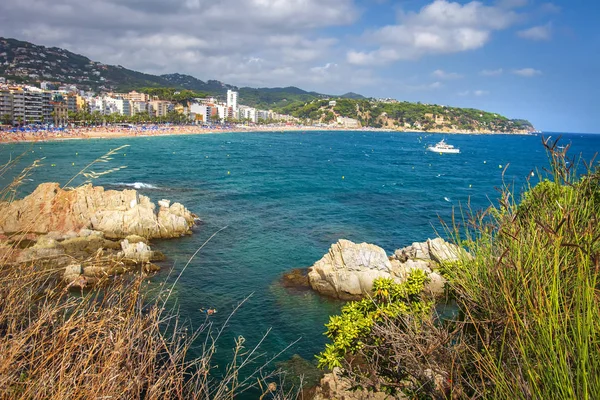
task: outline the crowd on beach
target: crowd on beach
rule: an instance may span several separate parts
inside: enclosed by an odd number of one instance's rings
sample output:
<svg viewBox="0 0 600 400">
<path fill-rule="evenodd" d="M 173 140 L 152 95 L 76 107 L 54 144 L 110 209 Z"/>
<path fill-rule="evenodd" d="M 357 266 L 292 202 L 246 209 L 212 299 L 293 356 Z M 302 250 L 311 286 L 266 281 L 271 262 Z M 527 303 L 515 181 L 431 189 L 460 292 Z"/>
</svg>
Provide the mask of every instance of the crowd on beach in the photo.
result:
<svg viewBox="0 0 600 400">
<path fill-rule="evenodd" d="M 330 127 L 319 127 L 299 125 L 278 124 L 270 125 L 234 125 L 230 124 L 216 125 L 184 125 L 164 124 L 144 125 L 122 124 L 87 126 L 61 127 L 57 128 L 53 127 L 37 126 L 11 127 L 0 128 L 0 143 L 31 141 L 38 141 L 76 139 L 122 137 L 151 136 L 182 134 L 198 134 L 226 132 L 273 131 L 321 130 L 334 129 Z"/>
</svg>

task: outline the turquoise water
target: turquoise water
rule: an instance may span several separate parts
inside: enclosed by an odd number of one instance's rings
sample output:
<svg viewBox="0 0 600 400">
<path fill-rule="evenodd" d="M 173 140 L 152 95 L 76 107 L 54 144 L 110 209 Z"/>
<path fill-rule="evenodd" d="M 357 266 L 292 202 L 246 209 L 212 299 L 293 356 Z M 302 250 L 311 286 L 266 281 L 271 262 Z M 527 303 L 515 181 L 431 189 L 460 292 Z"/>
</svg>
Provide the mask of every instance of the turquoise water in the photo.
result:
<svg viewBox="0 0 600 400">
<path fill-rule="evenodd" d="M 502 185 L 504 168 L 509 165 L 503 180 L 521 187 L 534 169 L 548 166 L 540 136 L 481 135 L 445 135 L 447 141 L 461 149 L 459 155 L 443 155 L 427 152 L 425 147 L 440 140 L 443 136 L 410 133 L 360 132 L 300 132 L 296 133 L 245 133 L 74 141 L 30 144 L 11 144 L 0 147 L 1 161 L 28 150 L 22 166 L 39 157 L 45 157 L 44 164 L 21 189 L 25 194 L 42 181 L 66 182 L 85 165 L 110 150 L 124 144 L 131 146 L 117 153 L 108 167 L 127 165 L 126 169 L 99 178 L 96 182 L 109 188 L 122 189 L 137 182 L 144 184 L 140 191 L 155 201 L 165 198 L 180 202 L 200 216 L 204 223 L 193 236 L 175 240 L 156 242 L 155 247 L 165 252 L 169 259 L 157 279 L 165 277 L 171 265 L 178 272 L 198 247 L 217 230 L 227 225 L 189 265 L 176 288 L 176 297 L 183 316 L 197 326 L 206 318 L 197 309 L 214 306 L 219 312 L 212 318 L 216 325 L 222 324 L 231 310 L 248 295 L 254 294 L 230 321 L 230 326 L 220 343 L 218 362 L 222 363 L 230 356 L 234 338 L 242 335 L 252 347 L 268 329 L 272 329 L 262 348 L 271 356 L 301 338 L 283 358 L 295 353 L 311 360 L 326 342 L 322 333 L 329 314 L 336 312 L 340 305 L 307 292 L 289 292 L 279 286 L 278 280 L 284 271 L 312 265 L 340 238 L 377 244 L 389 251 L 435 236 L 435 230 L 440 228 L 439 218 L 449 221 L 454 208 L 470 203 L 474 209 L 484 208 L 498 196 L 495 188 Z M 572 143 L 572 154 L 582 153 L 588 161 L 600 147 L 600 135 L 564 135 L 563 143 Z"/>
</svg>

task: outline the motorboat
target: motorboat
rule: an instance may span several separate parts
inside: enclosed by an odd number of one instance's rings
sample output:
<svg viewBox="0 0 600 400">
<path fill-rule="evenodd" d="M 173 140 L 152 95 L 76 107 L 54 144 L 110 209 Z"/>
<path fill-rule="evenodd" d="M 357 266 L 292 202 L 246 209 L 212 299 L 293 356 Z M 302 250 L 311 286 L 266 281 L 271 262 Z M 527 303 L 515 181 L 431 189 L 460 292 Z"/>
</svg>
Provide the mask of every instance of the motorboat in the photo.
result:
<svg viewBox="0 0 600 400">
<path fill-rule="evenodd" d="M 433 152 L 442 153 L 460 153 L 460 150 L 452 145 L 448 144 L 442 138 L 442 140 L 435 145 L 436 146 L 431 146 L 426 149 Z"/>
</svg>

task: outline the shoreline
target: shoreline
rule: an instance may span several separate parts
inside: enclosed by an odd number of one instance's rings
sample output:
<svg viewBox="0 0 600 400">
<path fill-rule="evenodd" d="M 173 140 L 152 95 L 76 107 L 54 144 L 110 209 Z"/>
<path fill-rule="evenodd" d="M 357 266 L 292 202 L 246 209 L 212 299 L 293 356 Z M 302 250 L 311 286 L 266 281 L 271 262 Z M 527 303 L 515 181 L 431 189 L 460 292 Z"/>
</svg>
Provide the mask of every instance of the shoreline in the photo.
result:
<svg viewBox="0 0 600 400">
<path fill-rule="evenodd" d="M 220 128 L 209 128 L 193 125 L 185 125 L 181 126 L 154 126 L 148 129 L 142 126 L 134 128 L 124 128 L 107 126 L 90 128 L 77 128 L 61 131 L 14 132 L 0 131 L 0 144 L 58 141 L 92 139 L 117 139 L 131 137 L 145 137 L 212 134 L 246 132 L 287 132 L 310 131 L 361 131 L 438 134 L 482 135 L 495 134 L 499 135 L 533 135 L 533 133 L 520 132 L 516 133 L 484 132 L 443 132 L 408 130 L 398 130 L 386 128 L 374 128 L 368 127 L 362 128 L 326 127 L 304 126 L 251 126 Z"/>
</svg>

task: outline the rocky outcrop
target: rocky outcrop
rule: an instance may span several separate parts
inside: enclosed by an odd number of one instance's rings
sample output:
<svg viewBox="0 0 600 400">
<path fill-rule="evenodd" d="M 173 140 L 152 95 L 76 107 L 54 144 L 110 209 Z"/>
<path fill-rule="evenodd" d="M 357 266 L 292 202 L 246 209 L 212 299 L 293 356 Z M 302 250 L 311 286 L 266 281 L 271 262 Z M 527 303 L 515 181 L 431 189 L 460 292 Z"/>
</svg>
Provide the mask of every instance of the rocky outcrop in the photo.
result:
<svg viewBox="0 0 600 400">
<path fill-rule="evenodd" d="M 62 233 L 79 232 L 86 229 L 103 232 L 106 238 L 119 239 L 134 234 L 148 239 L 157 238 L 171 238 L 190 234 L 197 217 L 179 203 L 170 204 L 169 200 L 160 200 L 158 210 L 148 197 L 141 195 L 135 190 L 106 190 L 102 187 L 95 187 L 90 184 L 71 190 L 62 190 L 58 183 L 43 183 L 38 186 L 34 192 L 21 200 L 0 204 L 0 231 L 7 233 L 23 232 L 45 234 L 54 231 Z"/>
<path fill-rule="evenodd" d="M 308 276 L 310 285 L 314 290 L 324 295 L 344 300 L 354 300 L 365 296 L 371 292 L 374 280 L 378 278 L 390 278 L 399 283 L 403 282 L 413 270 L 420 269 L 428 275 L 429 281 L 424 290 L 433 295 L 440 295 L 444 291 L 445 280 L 437 270 L 441 263 L 457 260 L 466 253 L 456 246 L 438 238 L 420 243 L 414 243 L 410 246 L 397 250 L 391 258 L 386 255 L 385 250 L 377 246 L 365 243 L 357 244 L 343 239 L 332 245 L 328 253 L 322 258 L 309 268 Z"/>
<path fill-rule="evenodd" d="M 164 260 L 163 254 L 150 248 L 148 239 L 178 237 L 189 233 L 198 218 L 179 203 L 171 204 L 170 200 L 160 200 L 158 209 L 146 196 L 139 195 L 135 190 L 114 191 L 88 185 L 71 190 L 62 190 L 57 183 L 46 183 L 38 186 L 33 193 L 21 200 L 0 204 L 0 254 L 4 264 L 23 264 L 55 270 L 63 269 L 63 278 L 69 286 L 83 287 L 91 285 L 105 277 L 121 273 L 137 268 L 145 272 L 153 272 L 159 269 L 152 261 Z"/>
<path fill-rule="evenodd" d="M 342 400 L 378 400 L 407 399 L 407 397 L 401 394 L 394 396 L 381 392 L 375 392 L 362 389 L 355 389 L 349 379 L 342 377 L 342 369 L 335 367 L 331 373 L 327 373 L 321 380 L 319 385 L 316 390 L 313 400 L 339 399 Z"/>
<path fill-rule="evenodd" d="M 311 267 L 308 274 L 310 284 L 313 289 L 320 293 L 328 296 L 346 300 L 358 298 L 370 292 L 373 285 L 373 281 L 378 278 L 391 276 L 392 266 L 384 250 L 377 246 L 365 243 L 358 244 L 342 239 L 332 245 L 328 253 Z"/>
</svg>

